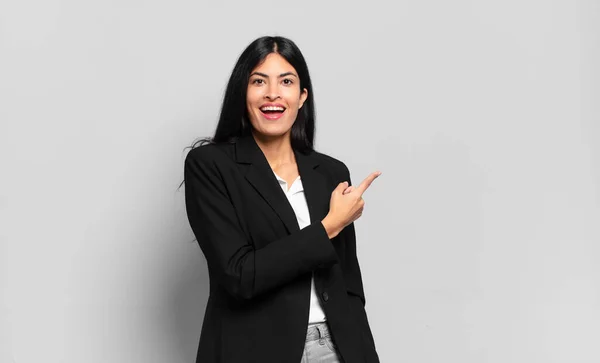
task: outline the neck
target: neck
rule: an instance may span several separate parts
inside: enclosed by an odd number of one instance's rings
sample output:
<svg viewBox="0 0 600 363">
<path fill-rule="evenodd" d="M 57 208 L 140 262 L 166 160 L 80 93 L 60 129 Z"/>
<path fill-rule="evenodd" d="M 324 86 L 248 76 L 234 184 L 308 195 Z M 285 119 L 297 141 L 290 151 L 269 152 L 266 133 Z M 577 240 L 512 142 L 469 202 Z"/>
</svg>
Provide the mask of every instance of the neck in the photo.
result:
<svg viewBox="0 0 600 363">
<path fill-rule="evenodd" d="M 253 132 L 252 134 L 257 144 L 262 151 L 272 169 L 276 169 L 284 164 L 295 163 L 295 156 L 291 144 L 291 137 L 289 132 L 279 137 L 266 137 Z"/>
</svg>

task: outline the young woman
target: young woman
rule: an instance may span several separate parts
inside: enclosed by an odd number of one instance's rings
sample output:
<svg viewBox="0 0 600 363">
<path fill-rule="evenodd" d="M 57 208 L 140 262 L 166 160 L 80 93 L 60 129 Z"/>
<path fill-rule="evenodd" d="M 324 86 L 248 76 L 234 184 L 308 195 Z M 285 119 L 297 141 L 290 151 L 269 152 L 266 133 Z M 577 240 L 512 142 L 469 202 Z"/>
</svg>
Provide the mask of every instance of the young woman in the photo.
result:
<svg viewBox="0 0 600 363">
<path fill-rule="evenodd" d="M 299 49 L 291 40 L 281 37 L 262 37 L 251 43 L 239 57 L 228 83 L 215 136 L 199 141 L 186 157 L 184 170 L 186 206 L 189 222 L 207 261 L 210 281 L 210 292 L 201 333 L 197 358 L 197 363 L 280 362 L 323 362 L 370 363 L 379 361 L 365 310 L 365 298 L 356 251 L 354 221 L 361 216 L 364 204 L 362 195 L 380 172 L 371 173 L 358 187 L 350 187 L 350 174 L 344 163 L 313 149 L 315 115 L 312 88 L 307 65 Z"/>
</svg>

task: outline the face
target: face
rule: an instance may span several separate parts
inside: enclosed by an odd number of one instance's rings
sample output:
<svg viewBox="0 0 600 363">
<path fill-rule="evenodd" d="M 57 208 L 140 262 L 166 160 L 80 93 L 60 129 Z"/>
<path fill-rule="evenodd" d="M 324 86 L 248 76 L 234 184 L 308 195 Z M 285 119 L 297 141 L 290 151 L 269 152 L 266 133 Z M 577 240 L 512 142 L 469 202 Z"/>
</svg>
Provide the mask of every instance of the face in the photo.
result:
<svg viewBox="0 0 600 363">
<path fill-rule="evenodd" d="M 247 91 L 246 104 L 249 117 L 255 133 L 271 138 L 288 136 L 295 121 L 299 110 L 303 105 L 309 92 L 305 89 L 300 90 L 300 80 L 296 71 L 283 57 L 276 53 L 270 53 L 264 61 L 251 71 Z"/>
</svg>

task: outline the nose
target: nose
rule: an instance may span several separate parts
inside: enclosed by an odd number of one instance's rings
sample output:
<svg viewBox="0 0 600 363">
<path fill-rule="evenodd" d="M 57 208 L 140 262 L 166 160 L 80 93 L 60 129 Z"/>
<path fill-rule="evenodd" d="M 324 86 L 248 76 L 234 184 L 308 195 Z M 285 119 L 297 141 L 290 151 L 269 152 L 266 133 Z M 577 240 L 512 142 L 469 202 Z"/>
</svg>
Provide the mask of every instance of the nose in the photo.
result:
<svg viewBox="0 0 600 363">
<path fill-rule="evenodd" d="M 279 98 L 279 90 L 278 86 L 276 82 L 271 82 L 266 90 L 265 97 L 271 100 L 273 100 Z"/>
</svg>

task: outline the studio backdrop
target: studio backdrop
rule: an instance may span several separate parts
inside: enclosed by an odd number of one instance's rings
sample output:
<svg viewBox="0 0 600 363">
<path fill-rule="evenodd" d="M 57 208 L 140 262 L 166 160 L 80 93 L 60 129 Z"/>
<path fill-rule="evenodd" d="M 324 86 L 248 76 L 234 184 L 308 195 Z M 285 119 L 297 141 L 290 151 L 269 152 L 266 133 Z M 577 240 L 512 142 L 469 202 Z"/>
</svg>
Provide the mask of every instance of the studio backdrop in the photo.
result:
<svg viewBox="0 0 600 363">
<path fill-rule="evenodd" d="M 358 256 L 363 272 L 367 311 L 381 362 L 548 363 L 600 362 L 600 73 L 600 4 L 596 1 L 306 1 L 302 2 L 153 0 L 147 1 L 1 0 L 0 5 L 0 363 L 189 363 L 194 361 L 208 292 L 207 264 L 190 229 L 184 208 L 183 165 L 187 145 L 214 132 L 226 83 L 238 55 L 253 39 L 265 35 L 282 35 L 295 41 L 306 57 L 313 81 L 317 115 L 316 149 L 346 162 L 355 185 L 376 169 L 384 172 L 365 194 L 365 211 L 356 224 Z"/>
</svg>

